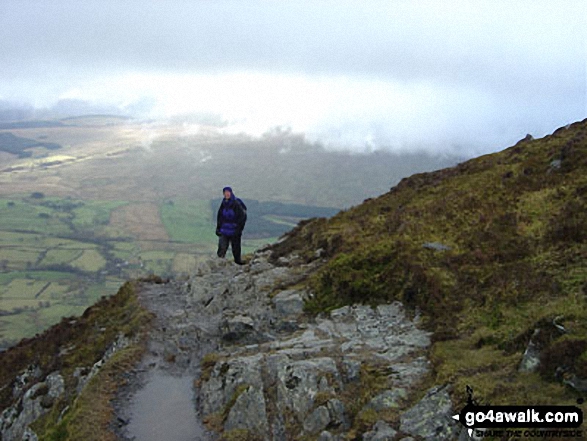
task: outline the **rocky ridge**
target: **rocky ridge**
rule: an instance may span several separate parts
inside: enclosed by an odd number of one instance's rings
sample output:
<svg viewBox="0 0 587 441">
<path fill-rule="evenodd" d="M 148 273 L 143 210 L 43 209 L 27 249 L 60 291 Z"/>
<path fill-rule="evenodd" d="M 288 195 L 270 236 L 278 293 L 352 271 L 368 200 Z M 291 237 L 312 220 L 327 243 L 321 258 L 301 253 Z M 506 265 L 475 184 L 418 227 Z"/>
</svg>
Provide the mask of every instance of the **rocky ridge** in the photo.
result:
<svg viewBox="0 0 587 441">
<path fill-rule="evenodd" d="M 143 286 L 140 295 L 145 305 L 157 315 L 155 328 L 151 333 L 148 354 L 138 372 L 158 369 L 179 375 L 191 375 L 195 380 L 196 413 L 208 427 L 207 439 L 258 440 L 313 439 L 324 440 L 363 439 L 367 440 L 456 439 L 462 431 L 450 417 L 453 413 L 447 388 L 434 387 L 422 397 L 422 382 L 429 370 L 426 353 L 430 343 L 430 334 L 419 327 L 419 317 L 411 317 L 399 302 L 373 307 L 362 305 L 346 306 L 316 317 L 305 315 L 303 309 L 304 299 L 311 294 L 295 285 L 320 265 L 320 259 L 307 264 L 292 256 L 280 259 L 276 265 L 269 263 L 270 251 L 258 251 L 247 265 L 239 266 L 225 260 L 211 259 L 204 261 L 188 281 Z M 132 398 L 129 391 L 122 393 L 118 401 L 118 422 L 132 419 L 127 404 Z M 118 430 L 121 437 L 130 436 L 123 427 Z"/>
</svg>

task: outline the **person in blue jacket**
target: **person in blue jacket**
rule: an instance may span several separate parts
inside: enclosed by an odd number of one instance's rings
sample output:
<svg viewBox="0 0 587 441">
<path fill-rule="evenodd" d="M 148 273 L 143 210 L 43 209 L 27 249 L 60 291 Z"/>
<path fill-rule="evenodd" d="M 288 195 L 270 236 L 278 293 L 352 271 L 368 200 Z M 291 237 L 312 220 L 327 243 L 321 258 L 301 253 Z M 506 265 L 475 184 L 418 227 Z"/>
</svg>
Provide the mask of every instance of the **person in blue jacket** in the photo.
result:
<svg viewBox="0 0 587 441">
<path fill-rule="evenodd" d="M 224 197 L 217 213 L 217 223 L 216 234 L 219 238 L 217 256 L 224 259 L 230 243 L 234 260 L 237 264 L 242 265 L 241 254 L 241 237 L 246 221 L 246 207 L 242 201 L 236 197 L 231 187 L 224 187 L 223 190 Z"/>
</svg>

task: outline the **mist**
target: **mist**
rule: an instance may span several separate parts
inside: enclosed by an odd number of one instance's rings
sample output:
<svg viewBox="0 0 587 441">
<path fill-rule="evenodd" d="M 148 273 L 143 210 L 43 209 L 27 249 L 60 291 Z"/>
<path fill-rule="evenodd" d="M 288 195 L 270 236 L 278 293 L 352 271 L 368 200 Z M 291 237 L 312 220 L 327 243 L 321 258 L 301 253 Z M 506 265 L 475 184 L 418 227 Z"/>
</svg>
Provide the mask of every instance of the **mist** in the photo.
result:
<svg viewBox="0 0 587 441">
<path fill-rule="evenodd" d="M 449 152 L 469 156 L 506 148 L 528 133 L 538 137 L 586 116 L 585 2 L 505 1 L 392 2 L 370 1 L 360 5 L 351 2 L 185 1 L 69 2 L 5 0 L 0 6 L 0 116 L 3 120 L 77 115 L 87 113 L 107 113 L 147 120 L 182 121 L 195 126 L 211 126 L 223 132 L 258 136 L 276 127 L 288 128 L 331 149 Z"/>
</svg>

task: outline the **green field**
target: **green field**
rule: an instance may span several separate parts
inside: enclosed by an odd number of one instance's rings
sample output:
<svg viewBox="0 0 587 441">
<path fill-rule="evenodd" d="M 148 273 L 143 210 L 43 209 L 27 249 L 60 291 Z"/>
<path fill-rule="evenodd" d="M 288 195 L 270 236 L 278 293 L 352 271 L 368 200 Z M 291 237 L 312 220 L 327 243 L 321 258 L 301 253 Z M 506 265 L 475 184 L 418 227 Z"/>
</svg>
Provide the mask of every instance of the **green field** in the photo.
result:
<svg viewBox="0 0 587 441">
<path fill-rule="evenodd" d="M 209 200 L 168 199 L 157 205 L 160 219 L 151 217 L 147 222 L 128 214 L 138 210 L 117 211 L 132 208 L 132 201 L 84 201 L 67 198 L 45 197 L 41 192 L 29 195 L 17 195 L 0 199 L 0 347 L 8 347 L 24 337 L 30 337 L 57 322 L 64 316 L 79 314 L 102 296 L 114 294 L 125 280 L 155 274 L 168 277 L 191 274 L 199 261 L 215 253 L 218 239 L 215 234 L 215 211 Z M 257 224 L 249 219 L 242 244 L 243 253 L 249 253 L 277 239 L 270 232 L 294 226 L 297 218 L 279 213 L 253 212 L 252 217 L 258 216 L 263 223 Z M 160 231 L 166 231 L 170 241 L 143 239 L 158 220 Z M 114 209 L 119 214 L 116 224 L 111 223 Z M 247 237 L 247 230 L 254 231 L 253 238 Z M 260 232 L 268 238 L 254 238 Z"/>
<path fill-rule="evenodd" d="M 213 215 L 208 201 L 193 201 L 178 200 L 174 201 L 168 201 L 161 206 L 161 218 L 165 228 L 172 240 L 181 242 L 194 243 L 208 243 L 216 241 L 215 230 L 215 226 L 212 221 Z"/>
<path fill-rule="evenodd" d="M 124 202 L 98 201 L 78 201 L 70 199 L 46 198 L 40 193 L 33 195 L 20 195 L 0 200 L 0 313 L 0 346 L 9 346 L 24 337 L 29 337 L 59 321 L 62 317 L 80 313 L 102 296 L 113 294 L 127 278 L 123 271 L 104 271 L 109 264 L 116 268 L 109 251 L 112 247 L 110 243 L 116 236 L 103 233 L 108 227 L 111 210 L 124 204 Z"/>
<path fill-rule="evenodd" d="M 66 249 L 58 248 L 56 249 L 49 249 L 45 255 L 45 256 L 40 262 L 40 266 L 53 265 L 63 263 L 70 263 L 80 257 L 84 253 L 84 249 Z"/>
</svg>

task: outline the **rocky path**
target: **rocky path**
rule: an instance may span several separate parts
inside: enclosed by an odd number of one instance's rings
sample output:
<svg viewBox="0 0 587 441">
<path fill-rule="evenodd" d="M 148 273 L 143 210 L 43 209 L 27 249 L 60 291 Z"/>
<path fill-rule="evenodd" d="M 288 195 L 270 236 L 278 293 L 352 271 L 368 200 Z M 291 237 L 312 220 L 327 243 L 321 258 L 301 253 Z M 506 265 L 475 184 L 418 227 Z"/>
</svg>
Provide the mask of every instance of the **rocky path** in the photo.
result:
<svg viewBox="0 0 587 441">
<path fill-rule="evenodd" d="M 303 298 L 309 294 L 294 287 L 320 263 L 305 265 L 295 260 L 282 259 L 279 266 L 270 265 L 267 253 L 258 252 L 248 265 L 238 266 L 228 261 L 213 258 L 204 262 L 187 282 L 145 286 L 140 294 L 144 304 L 158 316 L 149 344 L 149 350 L 131 386 L 120 392 L 117 404 L 120 438 L 140 440 L 158 439 L 163 431 L 167 440 L 199 439 L 256 440 L 318 439 L 322 441 L 361 438 L 365 440 L 456 439 L 459 430 L 451 419 L 452 410 L 447 390 L 439 387 L 429 390 L 422 399 L 421 382 L 429 369 L 426 352 L 430 344 L 430 335 L 418 327 L 418 318 L 412 320 L 399 302 L 373 308 L 361 305 L 341 308 L 323 316 L 313 318 L 303 314 Z M 161 428 L 163 419 L 167 428 Z"/>
</svg>

